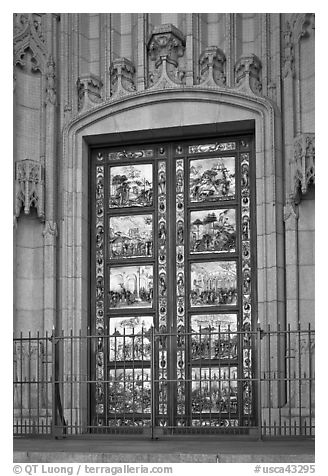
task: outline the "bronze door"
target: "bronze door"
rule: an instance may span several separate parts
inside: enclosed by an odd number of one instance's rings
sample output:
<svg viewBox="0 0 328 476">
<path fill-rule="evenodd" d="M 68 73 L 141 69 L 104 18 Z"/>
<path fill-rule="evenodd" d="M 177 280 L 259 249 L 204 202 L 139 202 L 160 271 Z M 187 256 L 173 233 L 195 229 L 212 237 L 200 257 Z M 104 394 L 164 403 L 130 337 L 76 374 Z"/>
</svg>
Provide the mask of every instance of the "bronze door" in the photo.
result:
<svg viewBox="0 0 328 476">
<path fill-rule="evenodd" d="M 91 399 L 92 422 L 94 426 L 110 429 L 142 429 L 153 425 L 171 429 L 198 427 L 246 426 L 254 423 L 254 401 L 251 381 L 253 373 L 251 332 L 254 319 L 254 278 L 255 240 L 253 236 L 254 209 L 253 174 L 255 169 L 252 136 L 245 136 L 136 146 L 99 148 L 91 150 L 91 313 L 90 331 L 98 336 L 98 345 L 91 350 L 91 373 L 94 377 Z"/>
</svg>

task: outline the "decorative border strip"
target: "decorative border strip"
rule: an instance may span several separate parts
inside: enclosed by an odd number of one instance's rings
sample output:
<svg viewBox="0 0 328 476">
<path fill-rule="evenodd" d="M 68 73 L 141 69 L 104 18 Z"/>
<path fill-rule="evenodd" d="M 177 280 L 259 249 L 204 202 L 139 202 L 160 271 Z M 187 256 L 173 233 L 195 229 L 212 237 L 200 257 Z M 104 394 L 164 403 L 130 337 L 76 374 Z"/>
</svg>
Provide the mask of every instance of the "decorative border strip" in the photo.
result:
<svg viewBox="0 0 328 476">
<path fill-rule="evenodd" d="M 251 331 L 251 313 L 252 309 L 251 304 L 251 247 L 250 214 L 249 159 L 249 153 L 241 153 L 240 160 L 241 160 L 240 169 L 241 199 L 241 216 L 242 232 L 241 236 L 242 246 L 242 298 L 243 302 L 242 313 L 242 331 Z M 242 369 L 244 382 L 243 383 L 243 416 L 250 415 L 252 410 L 252 387 L 251 383 L 252 373 L 252 361 L 251 338 L 250 334 L 246 334 L 243 343 L 243 367 Z"/>
<path fill-rule="evenodd" d="M 98 339 L 96 353 L 96 403 L 97 425 L 101 426 L 103 423 L 105 402 L 104 401 L 104 328 L 104 166 L 96 165 L 96 224 L 95 228 L 96 246 L 96 262 L 95 266 L 96 278 L 96 297 L 95 301 L 96 313 L 96 332 Z"/>
<path fill-rule="evenodd" d="M 141 150 L 130 152 L 126 152 L 125 150 L 116 152 L 108 153 L 108 157 L 106 157 L 110 160 L 132 159 L 147 158 L 153 158 L 155 152 L 151 149 L 145 150 L 143 149 Z"/>
<path fill-rule="evenodd" d="M 186 305 L 185 264 L 185 219 L 184 212 L 185 208 L 184 199 L 184 163 L 183 159 L 177 159 L 176 162 L 176 282 L 177 302 L 176 306 L 177 316 L 177 399 L 177 415 L 185 415 L 185 336 L 181 335 L 186 329 Z"/>
<path fill-rule="evenodd" d="M 161 160 L 158 164 L 158 253 L 158 313 L 159 319 L 158 326 L 159 332 L 167 333 L 167 212 L 166 189 L 167 178 L 166 175 L 166 162 Z M 159 387 L 158 389 L 159 395 L 158 403 L 159 407 L 159 414 L 161 417 L 160 424 L 165 425 L 167 410 L 167 347 L 166 343 L 167 339 L 164 338 L 159 341 L 158 357 Z"/>
<path fill-rule="evenodd" d="M 228 151 L 235 150 L 236 148 L 236 142 L 226 142 L 224 143 L 206 144 L 196 145 L 192 145 L 188 147 L 189 154 L 204 153 L 222 151 Z"/>
</svg>

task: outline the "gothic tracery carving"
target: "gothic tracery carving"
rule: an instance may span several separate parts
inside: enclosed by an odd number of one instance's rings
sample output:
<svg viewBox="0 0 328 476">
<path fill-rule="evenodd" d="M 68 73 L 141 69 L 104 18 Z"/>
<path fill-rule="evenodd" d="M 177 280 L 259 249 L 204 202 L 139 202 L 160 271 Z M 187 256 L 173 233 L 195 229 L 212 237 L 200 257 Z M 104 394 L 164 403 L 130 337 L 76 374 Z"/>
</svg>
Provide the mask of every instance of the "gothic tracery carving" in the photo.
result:
<svg viewBox="0 0 328 476">
<path fill-rule="evenodd" d="M 212 47 L 207 47 L 201 55 L 199 60 L 200 66 L 200 83 L 203 86 L 225 86 L 226 82 L 225 67 L 226 59 L 225 55 L 222 50 L 214 46 L 210 46 Z"/>
<path fill-rule="evenodd" d="M 47 53 L 42 27 L 42 15 L 34 14 L 30 13 L 26 14 L 14 14 L 14 65 L 19 64 L 22 68 L 27 67 L 27 54 L 31 54 L 31 70 L 34 72 L 39 70 L 41 73 L 45 63 L 45 57 Z"/>
<path fill-rule="evenodd" d="M 173 86 L 184 84 L 184 80 L 185 72 L 179 69 L 179 59 L 184 55 L 185 47 L 185 39 L 180 30 L 179 30 L 171 24 L 163 24 L 165 25 L 156 26 L 153 31 L 148 42 L 148 51 L 150 60 L 154 62 L 153 68 L 150 67 L 149 76 L 148 78 L 150 87 L 154 86 L 159 87 L 175 87 Z"/>
<path fill-rule="evenodd" d="M 262 90 L 261 75 L 261 71 L 262 67 L 259 59 L 256 55 L 252 54 L 251 55 L 240 58 L 237 62 L 235 66 L 235 80 L 237 88 L 242 91 L 255 94 L 260 94 Z"/>
<path fill-rule="evenodd" d="M 40 163 L 29 159 L 26 159 L 16 162 L 15 179 L 15 213 L 14 215 L 16 219 L 19 217 L 22 207 L 24 208 L 24 213 L 29 214 L 32 207 L 34 206 L 37 211 L 37 215 L 43 222 L 45 217 L 44 210 L 44 190 L 43 167 Z"/>
<path fill-rule="evenodd" d="M 291 196 L 296 202 L 300 201 L 302 195 L 306 194 L 311 183 L 315 183 L 315 133 L 303 133 L 296 136 L 294 140 L 294 153 L 290 162 L 291 180 Z"/>
</svg>

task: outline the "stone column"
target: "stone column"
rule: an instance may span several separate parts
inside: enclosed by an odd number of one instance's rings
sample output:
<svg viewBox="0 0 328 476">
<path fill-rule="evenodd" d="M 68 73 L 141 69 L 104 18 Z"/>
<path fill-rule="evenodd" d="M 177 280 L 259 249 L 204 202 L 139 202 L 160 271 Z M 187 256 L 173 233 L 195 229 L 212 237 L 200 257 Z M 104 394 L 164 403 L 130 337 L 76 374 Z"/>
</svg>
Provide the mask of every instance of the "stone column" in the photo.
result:
<svg viewBox="0 0 328 476">
<path fill-rule="evenodd" d="M 289 185 L 290 183 L 290 171 L 289 162 L 294 153 L 293 144 L 294 133 L 295 129 L 294 124 L 295 119 L 294 114 L 294 75 L 295 75 L 293 38 L 290 24 L 287 20 L 283 34 L 283 48 L 282 55 L 283 59 L 282 66 L 283 88 L 283 99 L 284 109 L 283 113 L 284 119 L 283 123 L 284 127 L 284 154 L 285 200 L 286 204 L 284 212 L 285 229 L 286 267 L 286 280 L 287 322 L 293 325 L 298 322 L 297 314 L 298 312 L 297 308 L 298 304 L 297 302 L 296 289 L 292 289 L 293 285 L 295 288 L 297 278 L 296 265 L 298 259 L 297 254 L 297 223 L 298 216 L 295 201 L 290 199 Z"/>
<path fill-rule="evenodd" d="M 110 98 L 111 91 L 110 88 L 110 83 L 109 70 L 111 62 L 111 13 L 104 13 L 100 15 L 101 29 L 100 33 L 102 49 L 100 53 L 101 63 L 101 78 L 103 78 L 103 86 L 104 90 L 103 95 L 105 101 Z"/>
<path fill-rule="evenodd" d="M 146 62 L 146 50 L 144 46 L 147 42 L 146 38 L 148 27 L 148 18 L 147 14 L 138 13 L 137 44 L 137 54 L 136 77 L 136 89 L 142 91 L 146 89 L 147 84 L 146 71 L 147 67 Z"/>
<path fill-rule="evenodd" d="M 293 200 L 289 200 L 287 204 L 284 208 L 285 236 L 285 240 L 286 284 L 286 309 L 288 322 L 291 326 L 292 329 L 296 329 L 299 319 L 299 284 L 298 261 L 298 221 L 299 215 L 298 210 L 298 206 Z"/>
<path fill-rule="evenodd" d="M 44 247 L 44 331 L 51 332 L 56 323 L 56 256 L 57 234 L 56 211 L 57 187 L 57 169 L 56 165 L 57 159 L 56 143 L 57 129 L 56 108 L 57 110 L 57 96 L 56 65 L 54 59 L 56 56 L 56 27 L 57 17 L 51 14 L 47 14 L 47 23 L 49 52 L 49 56 L 46 67 L 45 80 L 46 85 L 45 96 L 45 204 L 45 226 L 43 231 Z"/>
<path fill-rule="evenodd" d="M 186 63 L 185 78 L 185 82 L 186 86 L 193 86 L 194 82 L 193 72 L 194 70 L 194 27 L 196 14 L 191 13 L 187 13 L 186 16 Z"/>
<path fill-rule="evenodd" d="M 275 13 L 270 15 L 270 27 L 269 31 L 270 41 L 270 51 L 269 51 L 271 60 L 268 63 L 268 95 L 273 101 L 277 103 L 278 108 L 281 108 L 281 80 L 282 82 L 281 73 L 281 14 Z"/>
<path fill-rule="evenodd" d="M 226 83 L 228 87 L 233 87 L 234 83 L 234 75 L 235 53 L 235 14 L 231 13 L 226 13 L 225 16 L 226 21 L 225 36 L 226 34 L 225 43 L 225 49 L 227 57 L 226 58 Z"/>
<path fill-rule="evenodd" d="M 270 68 L 270 34 L 269 36 L 270 28 L 270 14 L 264 13 L 259 16 L 260 28 L 260 34 L 255 40 L 255 45 L 259 48 L 262 65 L 262 94 L 267 97 L 268 93 L 268 87 Z"/>
</svg>

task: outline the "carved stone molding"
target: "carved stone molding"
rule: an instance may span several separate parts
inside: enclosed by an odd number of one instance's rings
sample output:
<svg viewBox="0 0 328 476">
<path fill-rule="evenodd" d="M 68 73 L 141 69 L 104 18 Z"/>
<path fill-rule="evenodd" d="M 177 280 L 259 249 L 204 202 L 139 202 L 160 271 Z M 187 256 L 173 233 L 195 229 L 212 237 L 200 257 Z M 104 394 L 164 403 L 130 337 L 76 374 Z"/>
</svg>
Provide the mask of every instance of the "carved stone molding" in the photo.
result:
<svg viewBox="0 0 328 476">
<path fill-rule="evenodd" d="M 19 217 L 22 207 L 25 214 L 29 214 L 32 207 L 34 206 L 37 211 L 37 215 L 43 222 L 45 217 L 44 208 L 44 179 L 43 166 L 38 162 L 29 159 L 25 159 L 20 161 L 16 162 L 15 177 L 15 211 L 14 216 L 16 220 Z"/>
<path fill-rule="evenodd" d="M 120 96 L 130 92 L 135 92 L 136 88 L 134 80 L 135 68 L 131 61 L 123 57 L 124 58 L 118 58 L 113 61 L 110 67 L 111 93 L 114 96 Z"/>
<path fill-rule="evenodd" d="M 256 55 L 252 54 L 244 57 L 242 57 L 238 60 L 235 66 L 235 78 L 236 88 L 241 91 L 248 93 L 252 93 L 257 95 L 261 93 L 262 89 L 261 76 L 261 71 L 262 67 L 259 59 Z"/>
<path fill-rule="evenodd" d="M 293 78 L 295 74 L 294 54 L 293 35 L 291 27 L 288 21 L 286 25 L 286 30 L 284 31 L 283 48 L 283 76 L 286 78 L 290 74 Z"/>
<path fill-rule="evenodd" d="M 291 189 L 290 196 L 296 203 L 300 202 L 302 195 L 306 194 L 311 183 L 315 183 L 315 133 L 302 133 L 295 137 L 294 142 L 294 153 L 289 165 L 290 165 Z"/>
<path fill-rule="evenodd" d="M 184 37 L 181 31 L 171 24 L 163 24 L 165 25 L 156 26 L 150 36 L 147 46 L 150 60 L 154 62 L 154 69 L 149 71 L 149 87 L 156 86 L 157 88 L 174 87 L 178 84 L 179 85 L 184 84 L 184 71 L 179 70 L 179 60 L 184 54 L 186 42 Z"/>
<path fill-rule="evenodd" d="M 26 14 L 14 14 L 14 65 L 19 65 L 23 68 L 28 66 L 27 56 L 29 53 L 31 60 L 31 69 L 33 72 L 38 71 L 42 72 L 46 66 L 46 62 L 47 50 L 43 34 L 42 15 L 30 13 Z"/>
<path fill-rule="evenodd" d="M 200 66 L 200 84 L 203 86 L 219 86 L 224 87 L 226 83 L 226 76 L 225 71 L 226 59 L 225 55 L 222 50 L 215 46 L 211 46 L 206 48 L 202 53 L 199 60 Z"/>
<path fill-rule="evenodd" d="M 46 103 L 51 103 L 49 104 L 55 105 L 56 103 L 56 88 L 55 63 L 52 56 L 50 56 L 47 64 L 46 81 Z"/>
<path fill-rule="evenodd" d="M 101 94 L 101 90 L 103 85 L 99 77 L 98 77 L 91 74 L 87 76 L 82 76 L 78 78 L 77 82 L 78 102 L 78 107 L 79 111 L 80 111 L 89 107 L 93 107 L 94 105 L 99 104 L 102 100 Z"/>
</svg>

